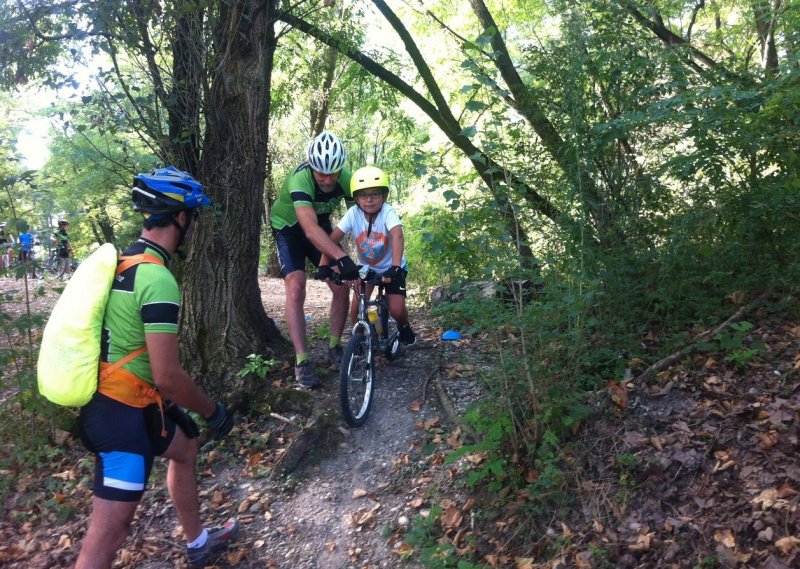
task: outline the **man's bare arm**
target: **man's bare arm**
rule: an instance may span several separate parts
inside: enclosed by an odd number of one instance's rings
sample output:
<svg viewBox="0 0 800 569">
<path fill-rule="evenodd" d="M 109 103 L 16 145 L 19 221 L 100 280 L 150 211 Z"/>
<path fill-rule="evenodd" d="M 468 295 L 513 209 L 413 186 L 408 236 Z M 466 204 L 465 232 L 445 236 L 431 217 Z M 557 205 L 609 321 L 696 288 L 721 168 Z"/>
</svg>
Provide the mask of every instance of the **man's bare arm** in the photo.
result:
<svg viewBox="0 0 800 569">
<path fill-rule="evenodd" d="M 168 399 L 181 406 L 198 413 L 205 418 L 211 416 L 215 410 L 215 402 L 202 391 L 180 365 L 177 335 L 166 333 L 152 333 L 145 335 L 152 373 L 155 384 L 164 399 Z"/>
<path fill-rule="evenodd" d="M 301 227 L 312 244 L 324 255 L 331 259 L 337 260 L 347 255 L 337 244 L 332 241 L 330 237 L 319 224 L 315 211 L 311 206 L 299 206 L 294 209 Z"/>
</svg>

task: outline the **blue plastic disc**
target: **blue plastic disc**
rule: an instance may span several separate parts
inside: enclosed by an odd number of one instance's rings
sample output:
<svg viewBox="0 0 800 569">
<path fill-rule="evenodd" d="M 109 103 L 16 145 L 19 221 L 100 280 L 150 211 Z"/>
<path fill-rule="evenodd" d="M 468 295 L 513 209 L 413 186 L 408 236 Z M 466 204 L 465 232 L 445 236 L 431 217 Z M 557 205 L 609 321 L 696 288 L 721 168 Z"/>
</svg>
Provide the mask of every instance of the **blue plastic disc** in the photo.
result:
<svg viewBox="0 0 800 569">
<path fill-rule="evenodd" d="M 462 337 L 460 333 L 456 331 L 452 330 L 447 330 L 442 336 L 442 340 L 460 340 Z"/>
</svg>

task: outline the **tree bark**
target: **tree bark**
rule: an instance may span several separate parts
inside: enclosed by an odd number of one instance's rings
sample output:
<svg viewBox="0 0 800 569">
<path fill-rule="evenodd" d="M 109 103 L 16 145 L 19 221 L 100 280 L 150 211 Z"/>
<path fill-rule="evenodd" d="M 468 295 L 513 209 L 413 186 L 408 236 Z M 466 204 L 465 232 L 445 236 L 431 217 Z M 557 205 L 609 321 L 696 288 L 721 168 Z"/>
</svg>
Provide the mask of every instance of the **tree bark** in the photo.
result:
<svg viewBox="0 0 800 569">
<path fill-rule="evenodd" d="M 761 60 L 762 66 L 768 74 L 773 76 L 777 74 L 778 70 L 778 55 L 775 40 L 775 26 L 777 19 L 775 15 L 781 8 L 782 4 L 782 0 L 774 0 L 774 5 L 771 4 L 769 0 L 757 0 L 752 3 L 752 7 L 754 18 L 756 31 L 760 47 Z"/>
<path fill-rule="evenodd" d="M 328 47 L 325 52 L 323 60 L 325 69 L 325 76 L 319 92 L 319 99 L 313 102 L 311 109 L 311 136 L 315 137 L 325 129 L 330 110 L 330 95 L 334 80 L 338 53 L 334 48 Z"/>
<path fill-rule="evenodd" d="M 213 33 L 217 59 L 205 108 L 206 128 L 199 175 L 215 205 L 203 213 L 193 238 L 182 287 L 181 344 L 187 358 L 185 364 L 200 385 L 216 398 L 231 393 L 244 394 L 247 390 L 236 374 L 250 353 L 268 354 L 284 342 L 274 324 L 264 311 L 257 276 L 269 119 L 271 73 L 276 39 L 274 31 L 274 0 L 241 0 L 219 3 L 218 18 Z"/>
<path fill-rule="evenodd" d="M 168 105 L 169 121 L 169 138 L 177 161 L 184 170 L 195 173 L 199 168 L 200 145 L 200 114 L 202 91 L 202 78 L 203 74 L 202 59 L 205 52 L 203 44 L 192 39 L 199 35 L 202 28 L 202 12 L 198 10 L 181 10 L 176 23 L 176 28 L 172 44 L 173 50 L 173 76 L 176 87 L 174 100 L 170 100 Z"/>
</svg>

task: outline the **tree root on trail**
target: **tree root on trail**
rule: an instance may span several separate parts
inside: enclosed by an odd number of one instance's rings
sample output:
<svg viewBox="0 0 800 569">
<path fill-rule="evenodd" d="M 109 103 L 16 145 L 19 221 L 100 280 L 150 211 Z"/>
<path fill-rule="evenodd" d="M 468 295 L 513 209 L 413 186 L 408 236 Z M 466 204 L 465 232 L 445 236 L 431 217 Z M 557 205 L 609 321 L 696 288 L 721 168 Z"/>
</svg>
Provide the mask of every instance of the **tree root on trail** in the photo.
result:
<svg viewBox="0 0 800 569">
<path fill-rule="evenodd" d="M 316 411 L 309 419 L 307 424 L 299 431 L 275 464 L 269 478 L 274 479 L 293 471 L 299 464 L 308 451 L 320 441 L 323 436 L 333 431 L 336 420 L 330 413 L 323 411 Z"/>
<path fill-rule="evenodd" d="M 438 369 L 432 374 L 434 380 L 434 384 L 439 401 L 449 421 L 454 424 L 461 425 L 462 421 L 455 409 L 441 382 L 441 374 Z"/>
<path fill-rule="evenodd" d="M 710 330 L 707 330 L 695 337 L 693 343 L 651 365 L 631 381 L 638 382 L 646 380 L 658 373 L 667 369 L 684 358 L 694 353 L 702 342 L 715 336 L 733 323 L 739 321 L 747 314 L 762 303 L 773 290 L 767 290 L 751 302 L 739 308 L 732 316 L 716 327 Z"/>
<path fill-rule="evenodd" d="M 421 390 L 421 395 L 420 400 L 424 403 L 427 399 L 427 387 L 433 377 L 439 373 L 438 368 L 433 370 L 433 372 L 426 376 L 422 383 Z"/>
</svg>

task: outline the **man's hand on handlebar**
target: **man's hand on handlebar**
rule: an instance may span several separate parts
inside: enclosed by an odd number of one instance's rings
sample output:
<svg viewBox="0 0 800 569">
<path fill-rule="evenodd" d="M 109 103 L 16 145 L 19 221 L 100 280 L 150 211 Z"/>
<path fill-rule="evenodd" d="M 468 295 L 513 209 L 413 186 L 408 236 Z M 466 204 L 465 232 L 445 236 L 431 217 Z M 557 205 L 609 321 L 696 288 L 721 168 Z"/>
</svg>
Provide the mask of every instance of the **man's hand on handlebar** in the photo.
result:
<svg viewBox="0 0 800 569">
<path fill-rule="evenodd" d="M 341 279 L 349 281 L 359 279 L 359 269 L 358 267 L 349 256 L 345 255 L 336 261 L 336 267 L 341 276 Z"/>
<path fill-rule="evenodd" d="M 347 281 L 342 276 L 335 265 L 321 265 L 314 275 L 315 280 L 320 280 L 338 285 L 343 285 Z"/>
<path fill-rule="evenodd" d="M 314 276 L 315 279 L 325 281 L 332 279 L 334 274 L 329 265 L 320 265 L 317 271 Z"/>
</svg>

